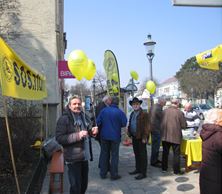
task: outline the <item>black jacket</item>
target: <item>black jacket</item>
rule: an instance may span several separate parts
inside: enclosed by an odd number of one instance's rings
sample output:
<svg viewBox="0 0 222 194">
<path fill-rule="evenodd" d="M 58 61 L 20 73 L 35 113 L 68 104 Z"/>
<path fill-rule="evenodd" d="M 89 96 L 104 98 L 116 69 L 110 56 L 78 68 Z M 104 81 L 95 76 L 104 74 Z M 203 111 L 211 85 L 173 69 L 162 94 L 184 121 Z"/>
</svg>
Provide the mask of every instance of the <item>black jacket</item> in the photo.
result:
<svg viewBox="0 0 222 194">
<path fill-rule="evenodd" d="M 58 143 L 62 145 L 64 149 L 64 157 L 65 161 L 70 162 L 81 161 L 86 160 L 85 153 L 86 149 L 84 146 L 85 144 L 84 139 L 80 140 L 79 135 L 79 131 L 78 127 L 74 125 L 75 122 L 71 112 L 68 108 L 62 116 L 58 119 L 56 127 L 56 139 Z M 85 128 L 90 132 L 89 130 L 91 126 L 90 125 L 90 118 L 82 112 L 81 113 L 81 119 Z M 89 144 L 89 150 L 90 148 L 91 144 L 90 146 Z M 91 141 L 88 142 L 91 143 Z M 89 139 L 90 141 L 90 136 Z M 92 154 L 91 157 L 92 159 Z"/>
<path fill-rule="evenodd" d="M 160 134 L 161 130 L 161 124 L 163 116 L 163 112 L 162 107 L 159 103 L 155 104 L 151 107 L 151 131 L 158 131 Z"/>
</svg>

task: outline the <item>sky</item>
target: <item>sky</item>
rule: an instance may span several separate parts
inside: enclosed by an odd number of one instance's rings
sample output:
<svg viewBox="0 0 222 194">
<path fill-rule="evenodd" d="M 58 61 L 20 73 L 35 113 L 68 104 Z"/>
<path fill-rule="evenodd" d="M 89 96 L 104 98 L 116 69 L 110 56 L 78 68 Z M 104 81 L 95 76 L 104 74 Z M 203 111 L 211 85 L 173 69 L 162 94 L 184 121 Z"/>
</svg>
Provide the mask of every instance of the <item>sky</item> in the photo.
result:
<svg viewBox="0 0 222 194">
<path fill-rule="evenodd" d="M 107 50 L 112 50 L 116 57 L 119 69 L 120 81 L 121 87 L 125 87 L 130 79 L 130 71 L 136 71 L 139 76 L 139 83 L 150 78 L 150 65 L 146 55 L 146 51 L 143 44 L 147 39 L 148 34 L 152 34 L 152 39 L 156 42 L 153 61 L 153 78 L 160 83 L 171 77 L 175 76 L 176 72 L 180 70 L 181 66 L 188 59 L 199 53 L 213 48 L 222 43 L 222 8 L 173 6 L 170 0 L 111 0 L 107 1 L 103 0 L 83 0 L 79 1 L 73 0 L 66 0 L 64 7 L 64 30 L 67 35 L 67 49 L 65 55 L 66 61 L 71 51 L 78 49 L 82 50 L 86 53 L 87 57 L 93 60 L 97 69 L 101 72 L 105 72 L 103 67 L 104 53 Z M 77 80 L 67 78 L 66 83 L 71 86 L 75 84 Z"/>
</svg>

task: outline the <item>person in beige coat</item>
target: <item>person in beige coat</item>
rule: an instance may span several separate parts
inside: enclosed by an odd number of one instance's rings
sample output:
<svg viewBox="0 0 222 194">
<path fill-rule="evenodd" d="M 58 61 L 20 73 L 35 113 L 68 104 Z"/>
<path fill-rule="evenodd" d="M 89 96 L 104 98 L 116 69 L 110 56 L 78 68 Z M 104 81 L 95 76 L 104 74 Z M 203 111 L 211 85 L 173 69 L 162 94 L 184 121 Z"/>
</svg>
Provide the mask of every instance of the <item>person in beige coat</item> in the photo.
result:
<svg viewBox="0 0 222 194">
<path fill-rule="evenodd" d="M 176 98 L 171 101 L 172 105 L 171 106 L 163 111 L 163 117 L 161 125 L 161 136 L 163 149 L 162 162 L 162 168 L 163 172 L 166 172 L 168 168 L 168 158 L 170 147 L 172 147 L 173 151 L 173 168 L 174 174 L 181 174 L 180 167 L 180 146 L 182 139 L 182 129 L 186 128 L 186 120 L 182 111 L 178 108 L 179 104 L 179 102 Z"/>
</svg>

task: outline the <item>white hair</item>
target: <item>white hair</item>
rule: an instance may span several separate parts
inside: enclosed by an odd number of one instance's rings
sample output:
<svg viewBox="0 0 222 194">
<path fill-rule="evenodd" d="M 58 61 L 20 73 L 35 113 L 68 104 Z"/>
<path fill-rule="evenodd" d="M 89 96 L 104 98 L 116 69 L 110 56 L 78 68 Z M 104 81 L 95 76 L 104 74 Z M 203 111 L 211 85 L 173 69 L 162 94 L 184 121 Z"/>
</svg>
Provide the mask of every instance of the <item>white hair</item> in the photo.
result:
<svg viewBox="0 0 222 194">
<path fill-rule="evenodd" d="M 112 98 L 111 97 L 107 95 L 105 96 L 104 96 L 102 100 L 104 103 L 108 100 Z"/>
</svg>

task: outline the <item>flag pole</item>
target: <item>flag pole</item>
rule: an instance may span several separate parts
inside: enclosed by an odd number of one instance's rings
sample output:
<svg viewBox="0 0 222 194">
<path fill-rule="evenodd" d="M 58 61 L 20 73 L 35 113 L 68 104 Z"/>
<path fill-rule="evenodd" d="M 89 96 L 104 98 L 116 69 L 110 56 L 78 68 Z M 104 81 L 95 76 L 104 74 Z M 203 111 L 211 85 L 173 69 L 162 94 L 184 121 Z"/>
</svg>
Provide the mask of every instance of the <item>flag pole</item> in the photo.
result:
<svg viewBox="0 0 222 194">
<path fill-rule="evenodd" d="M 6 100 L 4 96 L 3 96 L 4 112 L 6 124 L 8 138 L 10 150 L 10 152 L 12 163 L 14 174 L 15 179 L 16 183 L 17 190 L 18 194 L 22 193 L 20 191 L 20 189 L 18 179 L 16 168 L 15 163 L 13 151 L 11 137 L 9 126 L 8 118 L 7 113 L 7 109 Z"/>
</svg>

